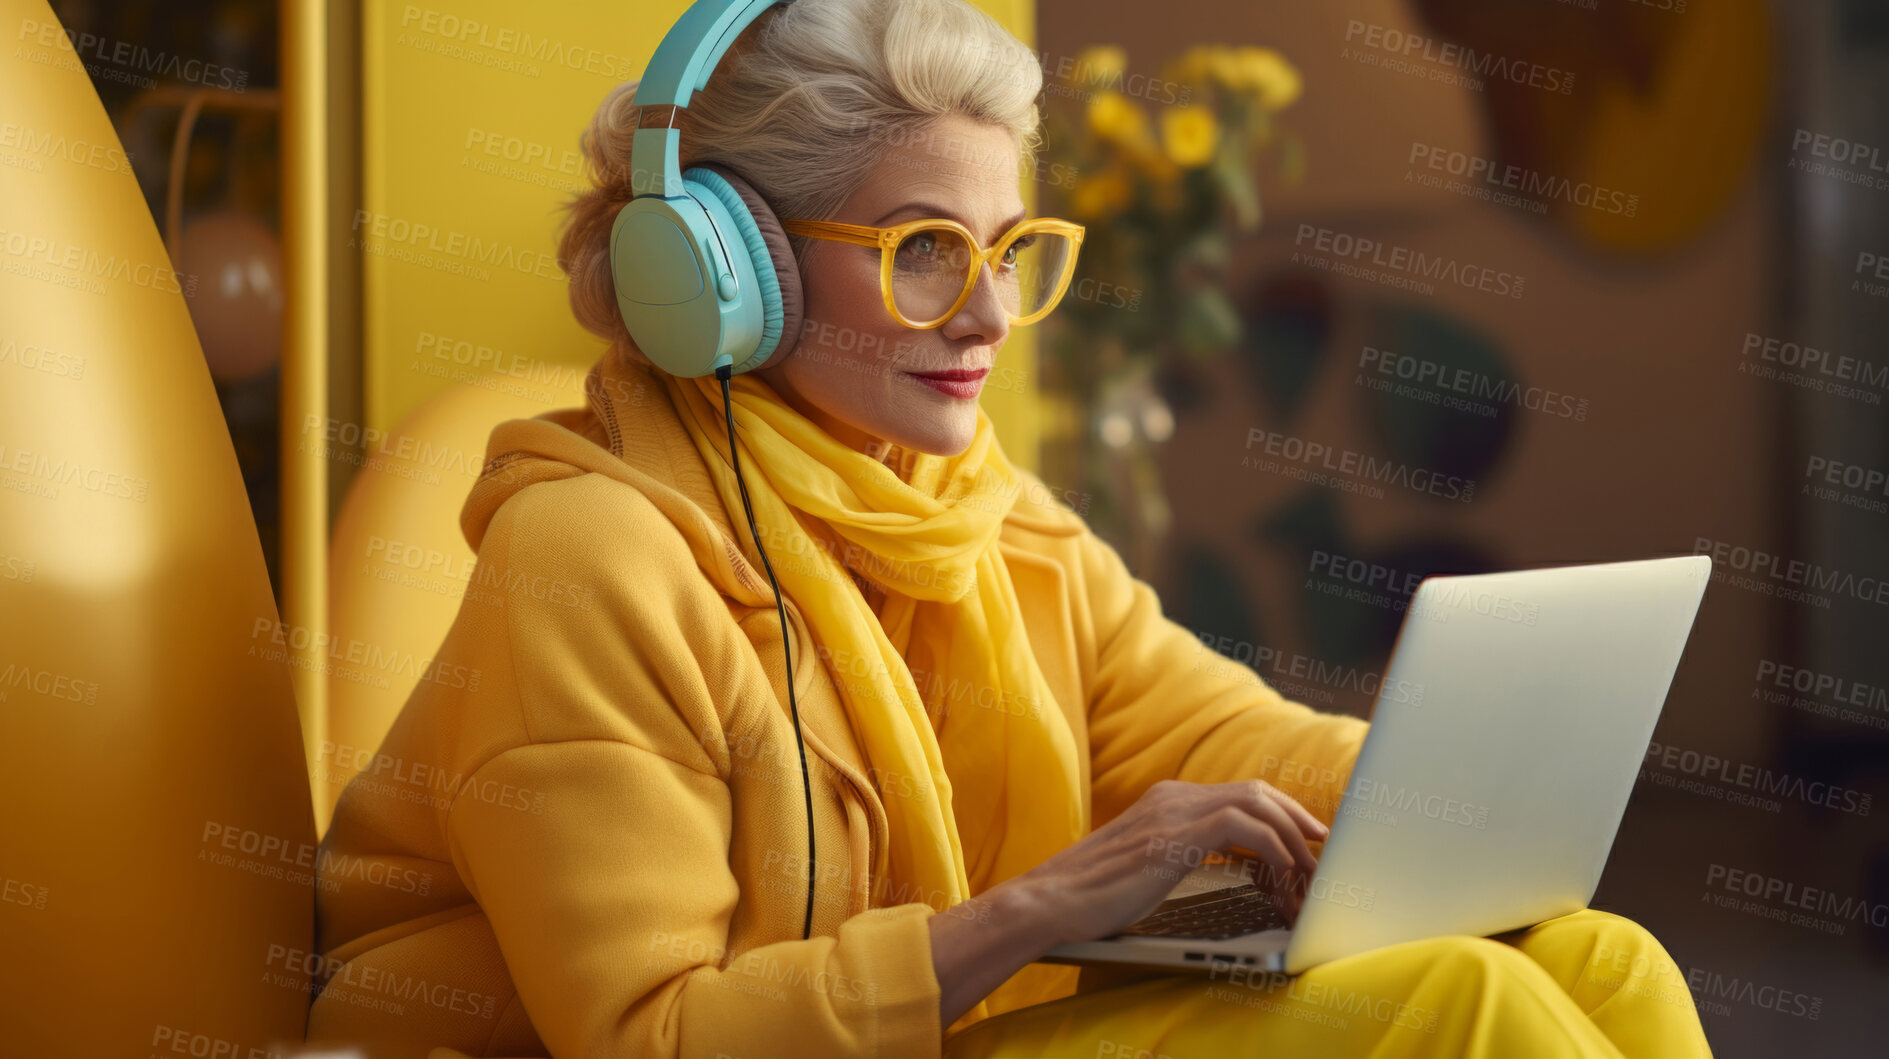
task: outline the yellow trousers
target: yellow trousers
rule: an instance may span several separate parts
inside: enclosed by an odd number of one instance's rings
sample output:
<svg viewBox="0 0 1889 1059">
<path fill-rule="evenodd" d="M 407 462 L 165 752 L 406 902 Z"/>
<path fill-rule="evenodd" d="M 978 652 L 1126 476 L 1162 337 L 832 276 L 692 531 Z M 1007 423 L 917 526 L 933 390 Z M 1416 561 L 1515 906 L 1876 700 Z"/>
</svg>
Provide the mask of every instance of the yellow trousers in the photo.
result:
<svg viewBox="0 0 1889 1059">
<path fill-rule="evenodd" d="M 1651 933 L 1631 920 L 1591 908 L 1492 938 L 1451 936 L 1399 944 L 1324 964 L 1295 977 L 1246 970 L 1159 976 L 1016 1010 L 975 1023 L 945 1042 L 946 1059 L 998 1057 L 1079 1057 L 1083 1059 L 1300 1059 L 1411 1059 L 1437 1057 L 1548 1059 L 1710 1059 L 1711 1054 L 1684 976 Z"/>
</svg>

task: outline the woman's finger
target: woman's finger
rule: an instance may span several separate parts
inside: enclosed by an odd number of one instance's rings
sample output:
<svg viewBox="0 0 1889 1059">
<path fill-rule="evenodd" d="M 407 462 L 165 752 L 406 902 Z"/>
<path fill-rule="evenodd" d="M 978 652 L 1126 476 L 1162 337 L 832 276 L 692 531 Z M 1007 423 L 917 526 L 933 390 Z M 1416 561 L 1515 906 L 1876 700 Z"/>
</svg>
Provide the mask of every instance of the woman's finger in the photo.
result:
<svg viewBox="0 0 1889 1059">
<path fill-rule="evenodd" d="M 1295 863 L 1301 870 L 1310 871 L 1317 861 L 1298 822 L 1292 817 L 1288 809 L 1277 801 L 1252 789 L 1249 784 L 1248 793 L 1240 807 L 1252 816 L 1270 825 L 1293 853 Z"/>
<path fill-rule="evenodd" d="M 1273 785 L 1261 781 L 1263 794 L 1284 808 L 1287 812 L 1299 825 L 1302 833 L 1312 839 L 1321 839 L 1328 837 L 1330 829 L 1298 801 Z"/>
</svg>

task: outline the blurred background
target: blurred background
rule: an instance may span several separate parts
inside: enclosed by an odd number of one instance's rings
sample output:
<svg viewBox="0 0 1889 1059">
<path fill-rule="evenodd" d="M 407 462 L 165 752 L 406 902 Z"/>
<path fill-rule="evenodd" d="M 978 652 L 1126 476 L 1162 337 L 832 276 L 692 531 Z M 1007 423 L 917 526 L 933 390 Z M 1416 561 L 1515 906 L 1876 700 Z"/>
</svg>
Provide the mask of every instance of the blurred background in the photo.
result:
<svg viewBox="0 0 1889 1059">
<path fill-rule="evenodd" d="M 1873 0 L 1339 0 L 1330 4 L 993 0 L 980 4 L 1040 53 L 1045 146 L 1021 179 L 1032 209 L 1088 225 L 1079 275 L 1060 311 L 1002 353 L 1024 384 L 984 398 L 1014 459 L 1042 474 L 1159 592 L 1169 615 L 1300 702 L 1367 717 L 1405 602 L 1423 575 L 1694 553 L 1712 554 L 1716 571 L 1595 903 L 1650 926 L 1682 966 L 1718 1056 L 1878 1056 L 1889 1036 L 1889 806 L 1889 563 L 1889 49 L 1889 6 Z M 327 206 L 321 237 L 320 412 L 284 414 L 284 257 L 307 250 L 284 242 L 278 9 L 268 2 L 171 0 L 142 5 L 56 1 L 69 46 L 23 35 L 20 47 L 82 60 L 110 116 L 178 271 L 201 281 L 189 305 L 228 425 L 285 622 L 340 626 L 379 604 L 343 577 L 359 558 L 367 581 L 439 574 L 427 600 L 450 620 L 453 574 L 401 561 L 388 523 L 349 526 L 352 496 L 423 488 L 433 509 L 457 511 L 493 421 L 568 404 L 601 345 L 571 322 L 551 254 L 556 202 L 583 182 L 576 136 L 611 84 L 636 77 L 681 0 L 611 14 L 347 2 L 326 6 L 318 175 Z M 320 670 L 296 675 L 319 790 L 344 784 L 347 739 L 372 747 L 412 682 Z M 1825 895 L 1814 911 L 1726 888 L 1733 872 Z M 285 525 L 282 497 L 287 481 L 315 484 L 327 516 Z M 283 589 L 327 585 L 319 607 Z"/>
</svg>

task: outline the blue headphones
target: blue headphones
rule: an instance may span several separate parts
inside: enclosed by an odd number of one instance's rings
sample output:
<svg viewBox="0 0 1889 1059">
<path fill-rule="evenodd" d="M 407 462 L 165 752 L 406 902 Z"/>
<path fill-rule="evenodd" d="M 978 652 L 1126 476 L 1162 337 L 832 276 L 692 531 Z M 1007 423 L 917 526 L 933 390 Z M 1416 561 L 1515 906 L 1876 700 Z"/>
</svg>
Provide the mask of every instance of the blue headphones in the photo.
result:
<svg viewBox="0 0 1889 1059">
<path fill-rule="evenodd" d="M 767 8 L 793 0 L 696 0 L 664 37 L 652 57 L 635 95 L 646 123 L 668 114 L 668 127 L 639 127 L 632 137 L 632 198 L 618 213 L 611 232 L 610 257 L 617 304 L 635 345 L 659 368 L 678 377 L 706 376 L 725 364 L 736 374 L 774 364 L 790 350 L 801 325 L 801 287 L 797 263 L 777 216 L 750 184 L 727 166 L 710 163 L 679 170 L 679 130 L 674 128 L 675 108 L 686 108 L 740 32 Z"/>
<path fill-rule="evenodd" d="M 619 210 L 611 234 L 611 268 L 618 306 L 633 341 L 655 366 L 683 379 L 715 374 L 721 385 L 731 458 L 753 539 L 773 589 L 780 622 L 790 709 L 802 770 L 807 824 L 808 888 L 802 938 L 810 938 L 816 876 L 812 793 L 795 694 L 788 623 L 779 587 L 759 535 L 740 465 L 729 388 L 731 375 L 775 364 L 791 349 L 802 318 L 800 277 L 796 260 L 777 216 L 747 181 L 727 167 L 710 163 L 679 171 L 679 131 L 673 127 L 675 111 L 706 86 L 710 74 L 737 35 L 767 8 L 794 0 L 696 0 L 662 39 L 635 93 L 644 120 L 667 113 L 669 127 L 639 127 L 632 140 L 632 190 L 653 177 L 647 194 L 637 194 Z"/>
</svg>

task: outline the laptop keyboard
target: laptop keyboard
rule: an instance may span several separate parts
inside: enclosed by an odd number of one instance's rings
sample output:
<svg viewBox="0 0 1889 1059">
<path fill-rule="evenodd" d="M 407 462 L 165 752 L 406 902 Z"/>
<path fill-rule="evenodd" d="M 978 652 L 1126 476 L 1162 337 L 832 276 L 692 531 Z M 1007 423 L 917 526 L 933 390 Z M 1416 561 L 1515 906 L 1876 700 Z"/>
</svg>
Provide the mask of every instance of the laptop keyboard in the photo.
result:
<svg viewBox="0 0 1889 1059">
<path fill-rule="evenodd" d="M 1194 937 L 1220 939 L 1291 926 L 1270 896 L 1251 883 L 1165 901 L 1153 911 L 1120 933 L 1125 935 Z"/>
</svg>

